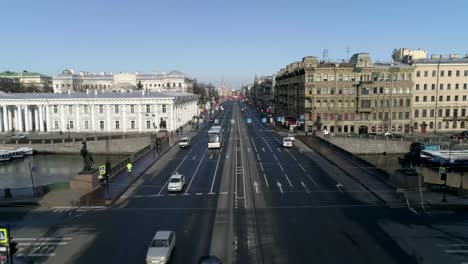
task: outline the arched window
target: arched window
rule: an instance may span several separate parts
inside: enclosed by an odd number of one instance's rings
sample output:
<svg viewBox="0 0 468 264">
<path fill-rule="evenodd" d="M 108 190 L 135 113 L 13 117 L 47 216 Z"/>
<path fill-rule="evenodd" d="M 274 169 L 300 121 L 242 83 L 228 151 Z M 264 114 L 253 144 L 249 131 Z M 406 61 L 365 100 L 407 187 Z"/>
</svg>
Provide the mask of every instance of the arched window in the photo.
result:
<svg viewBox="0 0 468 264">
<path fill-rule="evenodd" d="M 457 121 L 453 121 L 452 128 L 456 129 L 457 127 Z"/>
<path fill-rule="evenodd" d="M 347 101 L 346 99 L 344 102 L 344 107 L 348 107 L 349 103 L 348 99 Z"/>
<path fill-rule="evenodd" d="M 432 122 L 429 123 L 429 128 L 432 129 L 434 128 L 434 123 Z"/>
<path fill-rule="evenodd" d="M 351 107 L 354 107 L 355 105 L 355 101 L 353 99 L 351 102 Z"/>
<path fill-rule="evenodd" d="M 414 122 L 414 130 L 418 130 L 418 122 Z"/>
<path fill-rule="evenodd" d="M 316 106 L 319 107 L 321 107 L 321 101 L 319 100 L 316 101 Z"/>
<path fill-rule="evenodd" d="M 399 102 L 399 106 L 404 106 L 403 103 L 404 102 L 403 99 L 400 99 Z"/>
<path fill-rule="evenodd" d="M 339 100 L 338 103 L 338 107 L 342 107 L 342 100 Z"/>
<path fill-rule="evenodd" d="M 437 129 L 442 129 L 442 123 L 443 122 L 439 121 L 437 127 L 439 128 Z"/>
<path fill-rule="evenodd" d="M 334 104 L 334 100 L 331 100 L 330 103 L 330 107 L 334 107 L 335 105 Z"/>
<path fill-rule="evenodd" d="M 407 99 L 406 102 L 406 106 L 410 106 L 410 101 L 411 103 L 410 99 Z"/>
<path fill-rule="evenodd" d="M 465 121 L 461 121 L 460 124 L 460 128 L 465 128 Z"/>
<path fill-rule="evenodd" d="M 449 121 L 446 121 L 445 124 L 445 129 L 448 129 L 449 127 Z"/>
</svg>

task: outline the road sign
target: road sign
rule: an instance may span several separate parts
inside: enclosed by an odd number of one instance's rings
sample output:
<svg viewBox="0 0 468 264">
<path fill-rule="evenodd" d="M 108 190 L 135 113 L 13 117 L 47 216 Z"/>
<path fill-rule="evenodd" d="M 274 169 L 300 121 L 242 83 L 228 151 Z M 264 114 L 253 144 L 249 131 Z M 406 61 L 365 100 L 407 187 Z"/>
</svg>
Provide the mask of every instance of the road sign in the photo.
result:
<svg viewBox="0 0 468 264">
<path fill-rule="evenodd" d="M 262 117 L 262 123 L 266 123 L 267 121 L 268 120 L 264 117 L 263 119 Z"/>
<path fill-rule="evenodd" d="M 250 124 L 252 123 L 252 119 L 251 118 L 247 118 L 247 123 Z"/>
<path fill-rule="evenodd" d="M 9 242 L 9 237 L 7 228 L 0 228 L 0 244 L 5 244 Z"/>
<path fill-rule="evenodd" d="M 100 167 L 99 165 L 99 175 L 101 176 L 105 174 L 106 170 L 106 166 L 105 165 L 101 165 Z"/>
</svg>

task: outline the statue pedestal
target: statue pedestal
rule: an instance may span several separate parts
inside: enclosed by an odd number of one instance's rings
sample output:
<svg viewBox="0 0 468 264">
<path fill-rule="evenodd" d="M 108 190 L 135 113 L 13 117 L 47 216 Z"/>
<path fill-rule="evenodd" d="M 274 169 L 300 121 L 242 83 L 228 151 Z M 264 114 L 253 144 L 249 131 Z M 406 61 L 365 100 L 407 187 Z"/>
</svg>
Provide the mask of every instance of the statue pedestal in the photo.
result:
<svg viewBox="0 0 468 264">
<path fill-rule="evenodd" d="M 88 192 L 92 190 L 97 186 L 99 185 L 98 174 L 97 176 L 96 170 L 92 170 L 94 171 L 86 172 L 87 173 L 80 172 L 78 175 L 74 176 L 70 183 L 71 190 L 75 190 Z"/>
</svg>

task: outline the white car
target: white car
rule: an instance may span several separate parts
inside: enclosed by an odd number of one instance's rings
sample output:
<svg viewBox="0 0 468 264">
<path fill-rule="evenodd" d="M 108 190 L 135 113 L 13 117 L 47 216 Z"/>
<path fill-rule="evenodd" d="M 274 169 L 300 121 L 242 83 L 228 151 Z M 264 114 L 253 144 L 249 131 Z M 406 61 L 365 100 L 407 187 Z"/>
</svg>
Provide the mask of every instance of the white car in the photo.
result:
<svg viewBox="0 0 468 264">
<path fill-rule="evenodd" d="M 158 231 L 155 235 L 150 244 L 148 250 L 146 257 L 146 264 L 163 264 L 168 263 L 171 257 L 172 252 L 175 246 L 176 240 L 176 234 L 172 231 Z"/>
<path fill-rule="evenodd" d="M 185 177 L 177 172 L 171 176 L 169 180 L 168 187 L 168 191 L 171 192 L 178 192 L 182 191 L 185 185 Z"/>
<path fill-rule="evenodd" d="M 282 143 L 283 147 L 291 147 L 293 146 L 293 142 L 291 138 L 289 137 L 285 137 L 284 139 L 283 137 Z"/>
<path fill-rule="evenodd" d="M 191 142 L 189 137 L 184 137 L 180 139 L 179 143 L 179 147 L 182 148 L 186 148 L 191 146 Z"/>
<path fill-rule="evenodd" d="M 295 139 L 295 138 L 293 134 L 288 134 L 287 137 L 290 138 L 294 143 Z"/>
</svg>

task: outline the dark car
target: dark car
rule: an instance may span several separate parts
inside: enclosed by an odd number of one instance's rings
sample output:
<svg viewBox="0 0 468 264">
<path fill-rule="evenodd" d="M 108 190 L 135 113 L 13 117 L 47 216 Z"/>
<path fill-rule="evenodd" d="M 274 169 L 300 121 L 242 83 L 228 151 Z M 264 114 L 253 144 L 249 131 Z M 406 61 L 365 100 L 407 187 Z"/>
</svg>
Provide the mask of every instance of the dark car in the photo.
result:
<svg viewBox="0 0 468 264">
<path fill-rule="evenodd" d="M 468 131 L 464 131 L 458 134 L 452 135 L 451 134 L 450 138 L 455 139 L 464 139 L 468 138 Z"/>
<path fill-rule="evenodd" d="M 219 258 L 215 256 L 204 256 L 199 259 L 198 264 L 221 264 L 221 262 Z"/>
</svg>

